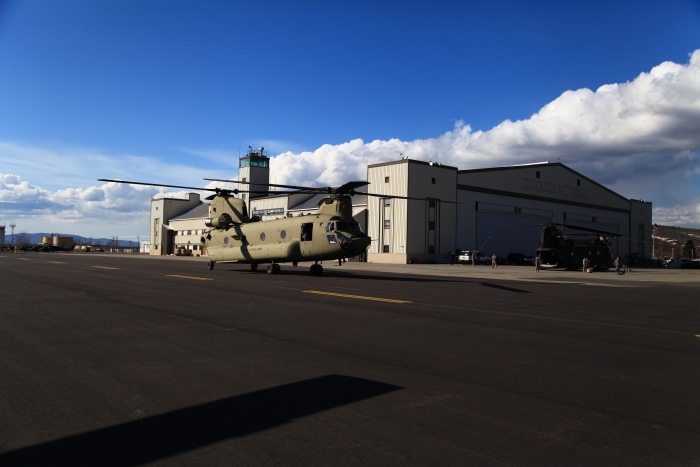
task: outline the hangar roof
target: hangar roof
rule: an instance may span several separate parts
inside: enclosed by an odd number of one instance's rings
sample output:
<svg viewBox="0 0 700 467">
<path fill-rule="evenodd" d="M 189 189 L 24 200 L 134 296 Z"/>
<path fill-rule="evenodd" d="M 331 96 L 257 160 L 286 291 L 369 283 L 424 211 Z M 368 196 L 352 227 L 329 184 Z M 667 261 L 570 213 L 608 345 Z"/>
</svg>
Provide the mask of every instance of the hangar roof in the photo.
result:
<svg viewBox="0 0 700 467">
<path fill-rule="evenodd" d="M 188 211 L 181 214 L 170 219 L 171 220 L 176 220 L 195 219 L 204 218 L 208 217 L 209 213 L 209 207 L 210 203 L 205 203 L 203 202 Z"/>
<path fill-rule="evenodd" d="M 537 163 L 518 165 L 500 167 L 473 169 L 458 170 L 458 174 L 472 174 L 482 172 L 489 172 L 504 171 L 529 169 L 535 167 L 560 167 L 568 171 L 613 195 L 623 200 L 628 201 L 628 199 L 588 177 L 559 162 L 554 163 L 546 162 L 540 162 L 542 163 Z"/>
</svg>

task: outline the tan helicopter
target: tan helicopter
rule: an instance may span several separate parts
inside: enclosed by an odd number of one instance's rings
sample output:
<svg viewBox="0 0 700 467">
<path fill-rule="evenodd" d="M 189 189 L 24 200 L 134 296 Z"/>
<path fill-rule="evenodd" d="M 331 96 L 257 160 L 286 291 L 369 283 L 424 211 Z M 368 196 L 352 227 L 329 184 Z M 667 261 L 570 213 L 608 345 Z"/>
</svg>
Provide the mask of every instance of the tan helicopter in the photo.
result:
<svg viewBox="0 0 700 467">
<path fill-rule="evenodd" d="M 371 243 L 371 238 L 364 233 L 352 216 L 352 196 L 361 192 L 356 191 L 370 183 L 362 181 L 349 182 L 339 187 L 318 188 L 259 183 L 253 184 L 296 190 L 287 192 L 274 191 L 275 194 L 287 193 L 328 194 L 318 202 L 318 214 L 264 221 L 257 216 L 249 217 L 245 201 L 235 196 L 239 193 L 271 193 L 267 191 L 257 191 L 216 188 L 204 188 L 104 179 L 98 181 L 199 190 L 216 192 L 206 198 L 211 201 L 205 225 L 211 229 L 200 238 L 210 260 L 207 266 L 212 270 L 216 262 L 226 262 L 250 264 L 253 271 L 257 270 L 259 264 L 267 263 L 267 274 L 278 274 L 281 270 L 279 264 L 291 262 L 295 266 L 300 261 L 314 261 L 309 270 L 312 275 L 322 275 L 323 268 L 319 261 L 350 258 L 365 252 Z M 369 196 L 418 200 L 426 201 L 422 198 L 360 193 Z M 232 180 L 206 179 L 205 180 L 249 185 L 254 183 Z"/>
</svg>

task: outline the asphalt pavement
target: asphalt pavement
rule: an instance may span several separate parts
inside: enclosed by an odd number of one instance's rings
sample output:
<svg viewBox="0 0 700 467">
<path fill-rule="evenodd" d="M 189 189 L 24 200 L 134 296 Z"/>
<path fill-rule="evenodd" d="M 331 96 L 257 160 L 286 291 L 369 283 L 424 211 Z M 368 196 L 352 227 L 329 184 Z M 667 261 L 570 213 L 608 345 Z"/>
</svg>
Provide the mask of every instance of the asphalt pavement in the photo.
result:
<svg viewBox="0 0 700 467">
<path fill-rule="evenodd" d="M 252 272 L 247 265 L 219 264 L 209 271 L 203 258 L 150 257 L 90 253 L 4 253 L 0 257 L 0 466 L 273 465 L 700 465 L 700 311 L 700 271 L 636 270 L 627 274 L 548 271 L 537 273 L 530 267 L 503 266 L 343 264 L 326 263 L 323 276 L 310 276 L 307 265 L 283 265 L 280 275 Z"/>
</svg>

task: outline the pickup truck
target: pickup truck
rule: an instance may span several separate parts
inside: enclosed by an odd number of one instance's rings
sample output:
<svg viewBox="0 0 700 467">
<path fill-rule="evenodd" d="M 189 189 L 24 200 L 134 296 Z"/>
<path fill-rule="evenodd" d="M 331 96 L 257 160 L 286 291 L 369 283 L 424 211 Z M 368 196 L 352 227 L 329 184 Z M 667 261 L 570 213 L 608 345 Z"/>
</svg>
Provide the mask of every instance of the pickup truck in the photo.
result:
<svg viewBox="0 0 700 467">
<path fill-rule="evenodd" d="M 476 264 L 491 265 L 491 257 L 487 256 L 482 253 L 478 251 L 468 250 L 464 250 L 460 252 L 458 258 L 458 262 L 464 265 L 472 263 L 472 255 L 476 255 Z"/>
</svg>

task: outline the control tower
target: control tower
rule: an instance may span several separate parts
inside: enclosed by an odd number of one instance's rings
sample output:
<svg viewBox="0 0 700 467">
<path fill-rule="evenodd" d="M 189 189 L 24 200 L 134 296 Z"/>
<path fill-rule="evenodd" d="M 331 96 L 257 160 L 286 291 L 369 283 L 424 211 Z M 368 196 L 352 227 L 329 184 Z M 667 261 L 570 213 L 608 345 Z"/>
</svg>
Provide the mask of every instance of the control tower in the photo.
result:
<svg viewBox="0 0 700 467">
<path fill-rule="evenodd" d="M 240 190 L 264 191 L 269 191 L 268 185 L 255 185 L 255 183 L 269 184 L 269 157 L 263 146 L 256 150 L 249 146 L 247 154 L 239 159 L 239 172 L 238 176 L 240 181 L 252 183 L 251 185 L 243 184 L 238 185 Z M 268 193 L 242 193 L 241 198 L 247 202 L 252 198 L 266 196 Z"/>
</svg>

